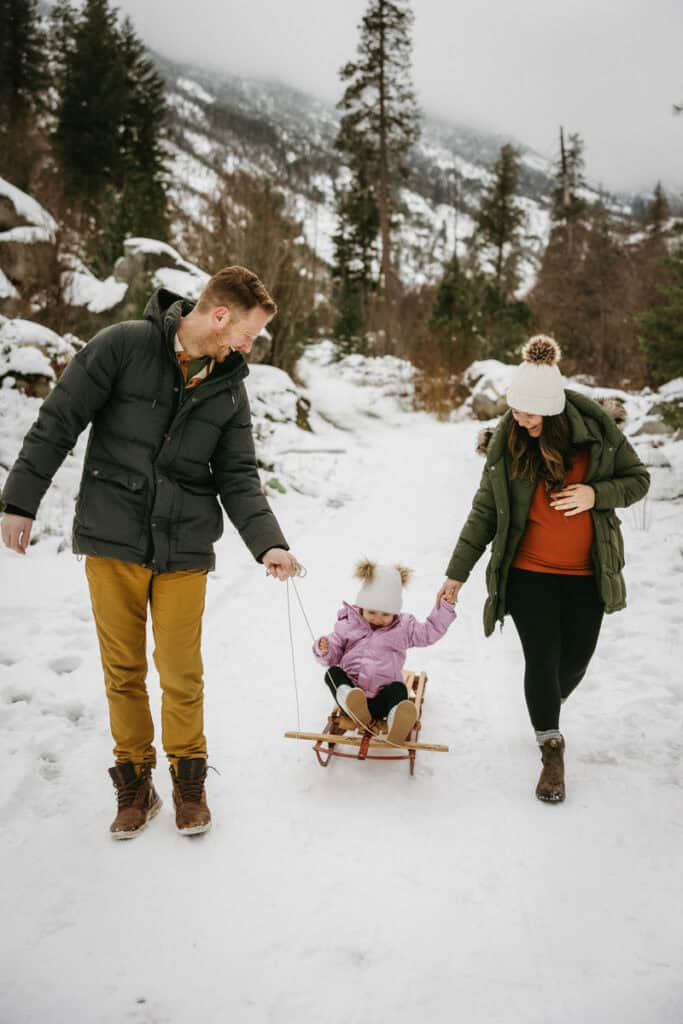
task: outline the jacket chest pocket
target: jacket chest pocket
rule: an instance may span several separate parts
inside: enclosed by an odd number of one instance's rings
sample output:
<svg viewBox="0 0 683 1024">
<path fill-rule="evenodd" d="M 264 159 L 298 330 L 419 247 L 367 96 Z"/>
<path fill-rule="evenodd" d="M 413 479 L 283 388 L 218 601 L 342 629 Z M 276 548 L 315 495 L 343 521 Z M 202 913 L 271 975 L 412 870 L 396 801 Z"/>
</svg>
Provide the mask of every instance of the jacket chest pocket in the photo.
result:
<svg viewBox="0 0 683 1024">
<path fill-rule="evenodd" d="M 144 533 L 147 509 L 146 502 L 147 481 L 143 475 L 118 466 L 101 463 L 90 463 L 85 468 L 76 508 L 77 529 L 84 534 L 100 540 L 133 547 L 139 546 Z"/>
</svg>

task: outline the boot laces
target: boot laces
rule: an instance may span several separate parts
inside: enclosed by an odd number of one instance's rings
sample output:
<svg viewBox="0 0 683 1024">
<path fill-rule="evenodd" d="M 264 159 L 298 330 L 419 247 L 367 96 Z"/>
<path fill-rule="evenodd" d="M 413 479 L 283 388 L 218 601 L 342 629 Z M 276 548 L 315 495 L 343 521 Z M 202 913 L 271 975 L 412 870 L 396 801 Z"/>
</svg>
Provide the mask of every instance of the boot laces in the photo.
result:
<svg viewBox="0 0 683 1024">
<path fill-rule="evenodd" d="M 134 802 L 139 790 L 139 788 L 143 781 L 143 776 L 130 781 L 129 783 L 122 784 L 113 782 L 117 793 L 118 810 L 131 806 Z"/>
<path fill-rule="evenodd" d="M 194 779 L 176 779 L 181 796 L 184 801 L 196 803 L 200 802 L 203 792 L 206 773 Z"/>
</svg>

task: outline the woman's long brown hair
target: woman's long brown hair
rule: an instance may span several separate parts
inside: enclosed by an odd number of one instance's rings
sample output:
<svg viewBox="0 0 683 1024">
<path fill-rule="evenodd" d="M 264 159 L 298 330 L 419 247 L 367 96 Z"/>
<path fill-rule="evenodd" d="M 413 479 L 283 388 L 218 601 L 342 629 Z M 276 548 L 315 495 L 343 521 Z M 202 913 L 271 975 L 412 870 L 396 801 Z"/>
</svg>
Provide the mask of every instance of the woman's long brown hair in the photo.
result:
<svg viewBox="0 0 683 1024">
<path fill-rule="evenodd" d="M 574 448 L 571 438 L 571 431 L 568 416 L 564 412 L 558 415 L 543 417 L 542 432 L 538 438 L 533 438 L 526 429 L 519 426 L 511 414 L 508 427 L 507 444 L 512 460 L 511 476 L 535 482 L 540 479 L 544 481 L 547 492 L 563 487 L 567 474 L 571 467 Z"/>
</svg>

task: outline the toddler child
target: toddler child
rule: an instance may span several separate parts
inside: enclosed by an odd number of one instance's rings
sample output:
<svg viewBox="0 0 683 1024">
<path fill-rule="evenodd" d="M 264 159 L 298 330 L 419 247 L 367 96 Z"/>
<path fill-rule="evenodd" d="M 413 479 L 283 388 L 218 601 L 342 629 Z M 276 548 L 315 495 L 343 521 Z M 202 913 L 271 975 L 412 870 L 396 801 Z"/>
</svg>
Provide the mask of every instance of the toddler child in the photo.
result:
<svg viewBox="0 0 683 1024">
<path fill-rule="evenodd" d="M 389 741 L 402 744 L 408 737 L 417 719 L 417 710 L 401 677 L 408 648 L 433 645 L 443 636 L 455 617 L 454 606 L 443 599 L 432 611 L 425 622 L 420 622 L 411 614 L 401 614 L 403 588 L 410 576 L 410 571 L 401 566 L 379 565 L 366 560 L 358 564 L 355 575 L 363 582 L 354 605 L 344 602 L 332 633 L 317 640 L 312 650 L 319 662 L 327 666 L 325 681 L 339 707 L 365 727 L 373 720 L 387 719 Z"/>
</svg>

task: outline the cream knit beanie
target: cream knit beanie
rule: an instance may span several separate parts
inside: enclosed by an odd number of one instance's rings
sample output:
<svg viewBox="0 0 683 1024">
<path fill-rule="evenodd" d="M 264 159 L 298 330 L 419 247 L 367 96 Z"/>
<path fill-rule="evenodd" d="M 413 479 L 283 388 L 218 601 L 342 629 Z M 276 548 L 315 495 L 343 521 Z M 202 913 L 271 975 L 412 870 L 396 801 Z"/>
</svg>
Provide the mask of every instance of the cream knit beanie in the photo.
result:
<svg viewBox="0 0 683 1024">
<path fill-rule="evenodd" d="M 400 613 L 402 605 L 402 588 L 407 583 L 410 576 L 410 570 L 400 566 L 379 565 L 368 560 L 358 562 L 355 575 L 363 582 L 356 599 L 356 603 L 359 607 L 375 611 L 394 614 Z"/>
<path fill-rule="evenodd" d="M 508 405 L 518 411 L 534 415 L 549 416 L 557 415 L 563 412 L 565 407 L 564 380 L 557 365 L 561 357 L 560 348 L 552 338 L 540 334 L 531 338 L 523 349 L 523 361 L 513 372 L 507 395 Z"/>
</svg>

